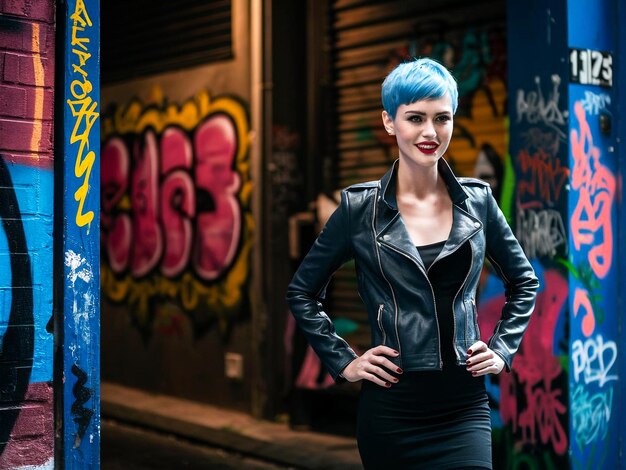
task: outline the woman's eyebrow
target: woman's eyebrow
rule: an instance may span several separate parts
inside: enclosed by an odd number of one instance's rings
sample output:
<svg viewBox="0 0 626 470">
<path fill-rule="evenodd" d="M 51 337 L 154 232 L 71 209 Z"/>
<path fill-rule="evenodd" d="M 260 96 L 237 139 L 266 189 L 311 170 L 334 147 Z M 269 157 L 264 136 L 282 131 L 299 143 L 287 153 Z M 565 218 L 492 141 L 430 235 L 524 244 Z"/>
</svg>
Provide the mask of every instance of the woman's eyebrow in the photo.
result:
<svg viewBox="0 0 626 470">
<path fill-rule="evenodd" d="M 428 113 L 421 111 L 412 110 L 408 110 L 403 113 L 406 115 L 417 115 L 424 116 Z M 439 111 L 433 114 L 437 115 L 451 115 L 451 112 L 447 111 Z"/>
</svg>

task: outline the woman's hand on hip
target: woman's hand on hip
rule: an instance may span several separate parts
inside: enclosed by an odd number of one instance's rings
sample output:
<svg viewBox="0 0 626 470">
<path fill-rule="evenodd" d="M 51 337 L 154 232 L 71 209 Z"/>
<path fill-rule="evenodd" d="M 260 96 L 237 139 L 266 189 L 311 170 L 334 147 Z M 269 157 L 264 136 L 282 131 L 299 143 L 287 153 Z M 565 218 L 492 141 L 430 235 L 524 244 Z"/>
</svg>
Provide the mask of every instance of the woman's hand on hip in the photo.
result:
<svg viewBox="0 0 626 470">
<path fill-rule="evenodd" d="M 361 356 L 355 359 L 347 365 L 341 374 L 344 378 L 350 382 L 354 382 L 365 379 L 383 387 L 390 387 L 392 383 L 397 383 L 398 379 L 390 374 L 389 371 L 393 371 L 397 373 L 402 373 L 402 370 L 392 363 L 386 356 L 396 357 L 400 354 L 391 348 L 381 345 L 368 350 Z"/>
<path fill-rule="evenodd" d="M 488 374 L 499 374 L 503 369 L 505 364 L 503 359 L 491 349 L 483 341 L 478 341 L 468 348 L 468 358 L 466 362 L 467 370 L 472 373 L 473 376 L 480 376 Z"/>
</svg>

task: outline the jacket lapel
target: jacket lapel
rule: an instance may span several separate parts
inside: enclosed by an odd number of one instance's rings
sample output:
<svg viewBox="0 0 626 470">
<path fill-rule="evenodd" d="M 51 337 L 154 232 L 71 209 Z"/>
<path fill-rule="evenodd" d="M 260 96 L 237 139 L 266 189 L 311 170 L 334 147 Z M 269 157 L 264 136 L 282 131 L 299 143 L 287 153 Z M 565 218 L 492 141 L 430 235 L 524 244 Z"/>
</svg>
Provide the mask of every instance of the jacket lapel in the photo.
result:
<svg viewBox="0 0 626 470">
<path fill-rule="evenodd" d="M 397 208 L 396 191 L 396 176 L 398 161 L 397 159 L 390 170 L 381 178 L 379 196 L 376 202 L 376 212 L 374 217 L 373 226 L 376 237 L 376 241 L 410 258 L 425 272 L 425 267 L 417 249 L 410 238 L 409 234 Z M 439 159 L 439 171 L 446 182 L 453 204 L 453 221 L 450 234 L 437 260 L 449 255 L 455 251 L 466 241 L 482 229 L 482 224 L 479 219 L 470 214 L 464 209 L 467 195 L 444 159 Z"/>
</svg>

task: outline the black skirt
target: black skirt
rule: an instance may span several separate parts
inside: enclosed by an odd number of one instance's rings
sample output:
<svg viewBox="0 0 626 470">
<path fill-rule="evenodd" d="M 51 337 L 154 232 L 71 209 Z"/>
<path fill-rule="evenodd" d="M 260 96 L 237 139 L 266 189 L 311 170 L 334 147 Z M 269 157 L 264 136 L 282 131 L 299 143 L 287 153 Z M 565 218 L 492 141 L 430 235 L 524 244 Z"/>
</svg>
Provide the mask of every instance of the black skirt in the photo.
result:
<svg viewBox="0 0 626 470">
<path fill-rule="evenodd" d="M 470 267 L 472 253 L 469 243 L 465 243 L 453 254 L 434 262 L 445 242 L 417 247 L 425 265 L 435 293 L 443 367 L 442 371 L 406 371 L 398 376 L 399 382 L 387 388 L 363 380 L 359 404 L 357 434 L 359 449 L 365 469 L 438 470 L 449 469 L 492 468 L 491 429 L 490 412 L 483 377 L 473 377 L 464 366 L 458 366 L 453 348 L 454 322 L 452 311 L 453 300 L 459 291 Z"/>
<path fill-rule="evenodd" d="M 363 381 L 359 401 L 357 429 L 357 440 L 360 454 L 365 469 L 426 469 L 431 470 L 481 468 L 492 469 L 491 426 L 490 411 L 484 385 L 484 379 L 472 377 L 463 367 L 454 366 L 444 371 L 410 372 L 398 375 L 400 381 L 389 388 L 385 388 L 368 381 Z"/>
</svg>

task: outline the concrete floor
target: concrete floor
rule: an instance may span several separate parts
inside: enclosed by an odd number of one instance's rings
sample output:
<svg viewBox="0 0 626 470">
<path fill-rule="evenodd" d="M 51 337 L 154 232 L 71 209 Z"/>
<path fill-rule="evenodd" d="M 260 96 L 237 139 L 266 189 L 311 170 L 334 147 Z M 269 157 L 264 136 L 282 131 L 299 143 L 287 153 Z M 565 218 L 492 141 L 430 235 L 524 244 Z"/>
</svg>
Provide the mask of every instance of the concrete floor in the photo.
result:
<svg viewBox="0 0 626 470">
<path fill-rule="evenodd" d="M 179 438 L 172 435 L 144 428 L 132 426 L 108 419 L 103 419 L 101 431 L 101 468 L 105 470 L 144 470 L 187 469 L 191 470 L 208 469 L 227 470 L 231 469 L 252 470 L 282 470 L 293 468 L 262 461 L 195 442 Z"/>
</svg>

